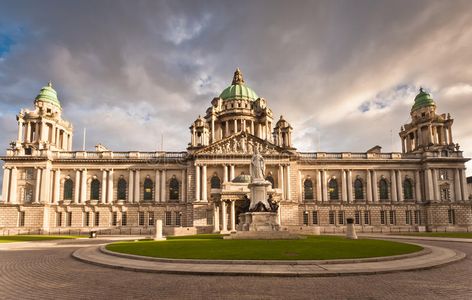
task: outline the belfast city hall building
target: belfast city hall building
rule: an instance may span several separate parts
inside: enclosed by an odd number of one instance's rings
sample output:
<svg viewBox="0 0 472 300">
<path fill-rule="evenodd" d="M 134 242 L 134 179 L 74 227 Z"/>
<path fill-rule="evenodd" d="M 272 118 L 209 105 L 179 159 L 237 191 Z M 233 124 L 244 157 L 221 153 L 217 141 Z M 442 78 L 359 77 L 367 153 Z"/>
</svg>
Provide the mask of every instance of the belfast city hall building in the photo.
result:
<svg viewBox="0 0 472 300">
<path fill-rule="evenodd" d="M 402 153 L 385 153 L 377 146 L 365 152 L 298 152 L 292 142 L 292 126 L 281 116 L 276 118 L 265 99 L 259 96 L 245 84 L 239 68 L 234 74 L 233 81 L 190 126 L 190 142 L 183 152 L 116 152 L 97 144 L 95 151 L 72 151 L 73 125 L 62 118 L 62 108 L 56 92 L 50 84 L 42 88 L 34 101 L 34 110 L 23 109 L 17 116 L 19 133 L 4 155 L 2 198 L 0 205 L 0 231 L 17 232 L 33 231 L 52 232 L 70 232 L 96 230 L 113 234 L 151 231 L 156 220 L 163 220 L 164 234 L 173 235 L 216 232 L 225 233 L 238 231 L 241 208 L 250 191 L 248 185 L 251 181 L 249 166 L 253 153 L 259 152 L 265 159 L 265 177 L 271 184 L 268 190 L 269 197 L 278 202 L 277 220 L 282 230 L 305 232 L 344 232 L 347 218 L 353 218 L 357 230 L 362 232 L 435 231 L 472 231 L 472 207 L 465 176 L 465 158 L 452 136 L 453 120 L 449 114 L 440 114 L 430 94 L 421 89 L 412 103 L 410 124 L 399 124 Z"/>
</svg>

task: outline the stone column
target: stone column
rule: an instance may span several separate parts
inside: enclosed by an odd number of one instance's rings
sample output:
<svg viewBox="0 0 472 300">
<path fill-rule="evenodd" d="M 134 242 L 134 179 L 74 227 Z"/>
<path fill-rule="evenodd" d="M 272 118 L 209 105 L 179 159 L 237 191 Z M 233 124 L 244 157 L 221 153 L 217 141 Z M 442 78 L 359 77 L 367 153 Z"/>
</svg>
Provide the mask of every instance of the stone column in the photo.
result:
<svg viewBox="0 0 472 300">
<path fill-rule="evenodd" d="M 108 188 L 107 197 L 107 201 L 109 204 L 113 204 L 114 196 L 114 171 L 112 168 L 108 173 L 108 179 L 107 190 Z"/>
<path fill-rule="evenodd" d="M 213 223 L 214 227 L 213 232 L 215 233 L 220 231 L 219 220 L 219 208 L 218 204 L 214 202 L 213 205 L 214 218 Z"/>
<path fill-rule="evenodd" d="M 448 126 L 449 142 L 449 144 L 453 144 L 452 131 L 452 130 L 451 126 Z"/>
<path fill-rule="evenodd" d="M 16 204 L 17 202 L 17 177 L 18 171 L 16 167 L 13 167 L 11 170 L 10 190 L 9 198 L 9 202 L 12 204 Z"/>
<path fill-rule="evenodd" d="M 80 199 L 80 203 L 85 204 L 85 203 L 87 199 L 86 194 L 87 196 L 87 169 L 85 169 L 82 171 L 81 182 L 81 188 Z"/>
<path fill-rule="evenodd" d="M 216 139 L 215 138 L 215 120 L 213 115 L 211 118 L 211 140 L 212 144 Z"/>
<path fill-rule="evenodd" d="M 74 189 L 74 195 L 73 202 L 75 203 L 79 203 L 80 201 L 80 170 L 75 170 L 75 174 Z"/>
<path fill-rule="evenodd" d="M 420 173 L 421 172 L 417 171 L 415 173 L 415 192 L 416 202 L 421 202 L 422 198 L 421 195 L 421 186 Z"/>
<path fill-rule="evenodd" d="M 467 170 L 463 169 L 461 171 L 461 177 L 462 181 L 461 190 L 462 198 L 464 201 L 468 200 L 467 189 L 466 171 Z"/>
<path fill-rule="evenodd" d="M 202 200 L 203 202 L 207 202 L 207 167 L 205 163 L 202 167 Z"/>
<path fill-rule="evenodd" d="M 4 169 L 3 176 L 2 195 L 3 199 L 2 199 L 6 204 L 9 200 L 9 191 L 10 173 L 10 169 L 4 166 L 3 169 Z"/>
<path fill-rule="evenodd" d="M 50 189 L 51 185 L 50 178 L 50 171 L 49 167 L 47 167 L 42 170 L 41 187 L 41 197 L 40 201 L 44 203 L 50 203 Z"/>
<path fill-rule="evenodd" d="M 461 183 L 460 176 L 460 171 L 459 169 L 455 169 L 454 172 L 454 192 L 455 200 L 458 201 L 462 201 Z"/>
<path fill-rule="evenodd" d="M 227 208 L 226 203 L 225 201 L 221 201 L 221 205 L 222 221 L 222 228 L 221 233 L 226 234 L 224 233 L 228 233 L 227 226 L 228 228 L 227 219 Z"/>
<path fill-rule="evenodd" d="M 427 169 L 425 170 L 426 192 L 426 200 L 433 200 L 434 194 L 433 189 L 433 185 L 432 174 L 431 169 Z"/>
<path fill-rule="evenodd" d="M 53 203 L 57 204 L 60 200 L 60 181 L 61 173 L 60 169 L 57 169 L 54 173 L 54 194 Z"/>
<path fill-rule="evenodd" d="M 67 150 L 70 151 L 72 151 L 72 134 L 71 134 L 67 136 L 69 137 L 67 139 L 68 143 L 68 147 Z"/>
<path fill-rule="evenodd" d="M 366 199 L 368 203 L 371 203 L 373 199 L 372 196 L 372 184 L 371 171 L 369 170 L 367 170 L 366 183 Z"/>
<path fill-rule="evenodd" d="M 399 203 L 404 201 L 403 188 L 403 183 L 402 179 L 401 170 L 398 170 L 397 173 L 397 195 Z"/>
<path fill-rule="evenodd" d="M 41 181 L 41 177 L 42 171 L 41 173 L 41 168 L 37 168 L 36 171 L 35 189 L 34 198 L 34 203 L 39 203 L 40 199 L 40 193 Z"/>
<path fill-rule="evenodd" d="M 254 135 L 254 121 L 251 121 L 251 134 Z"/>
<path fill-rule="evenodd" d="M 35 122 L 34 125 L 35 125 L 35 129 L 34 131 L 35 135 L 33 140 L 31 141 L 34 142 L 39 142 L 40 140 L 39 132 L 40 128 L 39 126 L 39 122 Z"/>
<path fill-rule="evenodd" d="M 31 141 L 31 122 L 27 122 L 26 125 L 25 141 L 28 143 Z"/>
<path fill-rule="evenodd" d="M 290 165 L 287 165 L 286 168 L 286 188 L 287 193 L 286 198 L 287 200 L 291 200 L 291 178 Z"/>
<path fill-rule="evenodd" d="M 223 165 L 223 182 L 227 182 L 228 180 L 228 172 L 227 165 Z"/>
<path fill-rule="evenodd" d="M 134 201 L 134 171 L 132 170 L 129 171 L 128 184 L 128 201 L 129 203 L 133 203 Z"/>
<path fill-rule="evenodd" d="M 196 202 L 200 201 L 200 186 L 201 182 L 200 175 L 200 167 L 199 165 L 195 165 L 196 176 L 195 177 L 195 200 Z"/>
<path fill-rule="evenodd" d="M 322 195 L 323 195 L 322 201 L 325 202 L 329 201 L 328 200 L 328 190 L 326 174 L 326 170 L 323 170 L 322 173 L 322 185 L 323 191 Z"/>
<path fill-rule="evenodd" d="M 230 165 L 230 180 L 228 181 L 232 181 L 235 177 L 235 165 L 231 164 L 233 165 Z"/>
<path fill-rule="evenodd" d="M 298 174 L 298 181 L 297 179 L 298 185 L 298 197 L 299 203 L 302 203 L 303 201 L 303 196 L 304 192 L 303 185 L 303 180 L 301 171 L 299 169 Z"/>
<path fill-rule="evenodd" d="M 160 194 L 160 170 L 155 170 L 155 182 L 154 180 L 155 188 L 154 186 L 155 192 L 155 202 L 159 202 L 161 201 Z"/>
<path fill-rule="evenodd" d="M 391 200 L 392 202 L 396 202 L 398 201 L 397 194 L 397 186 L 395 170 L 391 170 L 390 174 L 391 180 Z"/>
<path fill-rule="evenodd" d="M 181 203 L 185 203 L 187 198 L 186 178 L 186 170 L 184 169 L 182 170 L 181 171 Z"/>
<path fill-rule="evenodd" d="M 102 172 L 101 188 L 100 203 L 104 204 L 105 203 L 107 202 L 107 170 L 103 169 Z"/>
<path fill-rule="evenodd" d="M 137 203 L 141 202 L 140 195 L 140 188 L 141 190 L 140 181 L 140 170 L 135 170 L 134 190 L 134 202 Z"/>
<path fill-rule="evenodd" d="M 316 200 L 318 201 L 322 201 L 322 187 L 321 172 L 322 171 L 318 170 L 316 172 Z"/>
<path fill-rule="evenodd" d="M 432 200 L 440 202 L 440 194 L 438 180 L 438 174 L 437 169 L 432 169 L 433 190 L 433 195 L 434 195 Z"/>
<path fill-rule="evenodd" d="M 166 202 L 166 169 L 162 170 L 161 183 L 161 202 Z"/>
<path fill-rule="evenodd" d="M 342 198 L 341 198 L 343 202 L 347 202 L 347 183 L 346 172 L 345 170 L 341 170 L 342 184 L 341 189 L 342 187 Z"/>
<path fill-rule="evenodd" d="M 235 205 L 235 201 L 231 201 L 231 232 L 236 232 L 236 222 Z"/>
<path fill-rule="evenodd" d="M 347 172 L 347 188 L 348 198 L 348 202 L 351 203 L 353 202 L 353 194 L 352 189 L 353 185 L 352 178 L 352 172 L 353 171 L 349 170 Z"/>
<path fill-rule="evenodd" d="M 23 119 L 19 119 L 18 122 L 18 142 L 23 142 L 23 126 L 24 122 Z"/>
<path fill-rule="evenodd" d="M 377 175 L 375 170 L 372 170 L 372 186 L 373 198 L 373 202 L 377 203 L 379 201 L 378 194 L 378 188 Z"/>
<path fill-rule="evenodd" d="M 233 121 L 234 129 L 234 133 L 237 133 L 238 132 L 237 127 L 237 121 L 235 118 Z"/>
<path fill-rule="evenodd" d="M 278 182 L 279 180 L 279 184 L 278 186 L 280 190 L 281 188 L 281 194 L 282 200 L 285 200 L 285 196 L 284 179 L 284 169 L 282 165 L 279 165 L 279 175 Z"/>
</svg>

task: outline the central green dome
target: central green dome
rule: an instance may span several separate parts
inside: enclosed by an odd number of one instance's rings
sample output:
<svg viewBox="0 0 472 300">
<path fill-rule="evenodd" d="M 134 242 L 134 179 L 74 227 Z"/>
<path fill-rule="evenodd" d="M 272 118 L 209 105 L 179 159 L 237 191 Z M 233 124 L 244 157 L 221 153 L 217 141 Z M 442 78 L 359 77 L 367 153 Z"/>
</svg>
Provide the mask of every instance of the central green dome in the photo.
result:
<svg viewBox="0 0 472 300">
<path fill-rule="evenodd" d="M 48 85 L 43 87 L 40 91 L 38 95 L 36 96 L 35 101 L 40 101 L 47 102 L 61 108 L 61 106 L 57 96 L 57 92 L 52 88 L 52 83 L 50 82 L 49 81 Z"/>
<path fill-rule="evenodd" d="M 224 100 L 235 99 L 255 100 L 259 98 L 256 93 L 252 89 L 248 87 L 244 84 L 244 80 L 242 76 L 242 72 L 238 69 L 235 71 L 233 80 L 232 85 L 223 90 L 219 97 Z"/>
<path fill-rule="evenodd" d="M 423 88 L 420 88 L 420 90 L 419 94 L 415 97 L 414 104 L 411 110 L 413 111 L 423 107 L 432 106 L 436 106 L 436 105 L 430 94 L 424 91 Z"/>
</svg>

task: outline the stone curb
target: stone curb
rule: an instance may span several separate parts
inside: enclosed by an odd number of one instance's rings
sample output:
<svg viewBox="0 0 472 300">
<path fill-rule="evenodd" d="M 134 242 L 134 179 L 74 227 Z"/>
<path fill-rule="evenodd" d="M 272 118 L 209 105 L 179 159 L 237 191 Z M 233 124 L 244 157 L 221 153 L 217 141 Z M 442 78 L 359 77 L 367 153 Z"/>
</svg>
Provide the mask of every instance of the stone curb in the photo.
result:
<svg viewBox="0 0 472 300">
<path fill-rule="evenodd" d="M 432 250 L 428 248 L 424 248 L 419 251 L 411 253 L 399 255 L 367 258 L 347 259 L 317 260 L 218 260 L 196 259 L 178 259 L 154 257 L 135 255 L 116 252 L 106 249 L 106 245 L 100 245 L 99 250 L 104 254 L 113 256 L 146 261 L 152 261 L 168 263 L 177 263 L 200 264 L 222 264 L 226 265 L 241 264 L 266 265 L 313 265 L 336 264 L 372 262 L 391 261 L 430 254 Z"/>
<path fill-rule="evenodd" d="M 423 270 L 444 266 L 464 259 L 466 255 L 459 251 L 440 247 L 418 244 L 425 248 L 430 248 L 431 252 L 420 256 L 401 259 L 393 261 L 354 263 L 337 264 L 301 265 L 255 265 L 251 260 L 251 264 L 244 265 L 226 264 L 188 264 L 164 262 L 152 262 L 146 263 L 142 260 L 133 259 L 108 255 L 100 251 L 99 246 L 90 247 L 78 249 L 72 253 L 72 257 L 80 261 L 104 267 L 141 272 L 168 274 L 191 275 L 236 276 L 292 277 L 326 277 L 339 276 L 368 275 Z"/>
</svg>

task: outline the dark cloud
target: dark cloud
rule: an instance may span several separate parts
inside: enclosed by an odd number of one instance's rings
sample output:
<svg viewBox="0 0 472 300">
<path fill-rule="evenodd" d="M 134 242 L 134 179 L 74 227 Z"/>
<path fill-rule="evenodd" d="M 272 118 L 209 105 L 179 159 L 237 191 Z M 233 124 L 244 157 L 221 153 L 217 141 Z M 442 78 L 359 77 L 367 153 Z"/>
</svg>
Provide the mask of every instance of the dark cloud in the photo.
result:
<svg viewBox="0 0 472 300">
<path fill-rule="evenodd" d="M 472 135 L 467 125 L 471 109 L 467 102 L 471 95 L 472 73 L 467 66 L 471 65 L 472 20 L 469 16 L 472 6 L 468 1 L 191 1 L 0 1 L 0 97 L 0 143 L 6 147 L 16 134 L 15 111 L 30 107 L 37 92 L 49 80 L 53 80 L 64 107 L 64 114 L 75 126 L 74 148 L 81 147 L 81 128 L 88 127 L 88 149 L 99 141 L 113 149 L 130 149 L 153 150 L 157 148 L 163 135 L 166 150 L 184 150 L 189 140 L 188 126 L 230 82 L 234 68 L 242 68 L 247 84 L 268 100 L 276 116 L 282 114 L 293 123 L 296 147 L 306 151 L 315 151 L 319 134 L 321 151 L 364 151 L 376 144 L 381 144 L 387 152 L 391 149 L 391 129 L 395 150 L 399 150 L 398 128 L 409 118 L 409 110 L 417 88 L 422 85 L 433 92 L 440 112 L 450 112 L 456 119 L 454 130 L 457 141 L 467 149 L 472 149 Z"/>
</svg>

